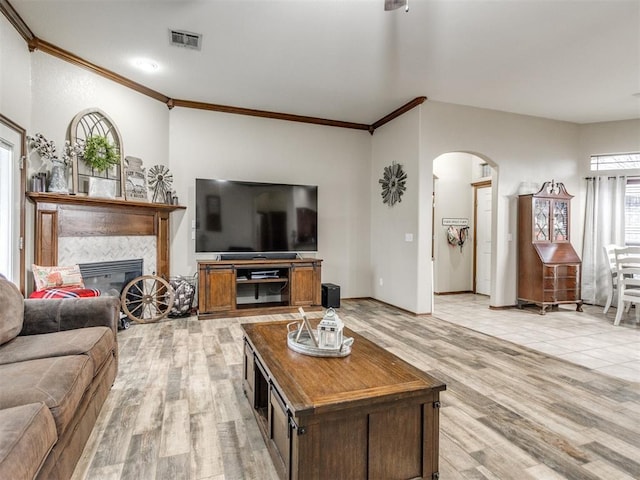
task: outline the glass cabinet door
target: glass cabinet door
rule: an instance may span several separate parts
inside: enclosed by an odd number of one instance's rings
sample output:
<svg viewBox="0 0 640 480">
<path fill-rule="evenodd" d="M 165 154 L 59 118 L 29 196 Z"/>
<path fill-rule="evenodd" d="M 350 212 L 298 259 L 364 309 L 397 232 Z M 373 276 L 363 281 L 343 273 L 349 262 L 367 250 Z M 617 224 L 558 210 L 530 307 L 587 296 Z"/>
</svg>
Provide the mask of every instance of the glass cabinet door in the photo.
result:
<svg viewBox="0 0 640 480">
<path fill-rule="evenodd" d="M 534 199 L 533 223 L 534 223 L 533 241 L 550 241 L 550 200 L 546 199 Z"/>
<path fill-rule="evenodd" d="M 553 242 L 564 241 L 568 241 L 568 201 L 555 200 L 553 207 Z"/>
</svg>

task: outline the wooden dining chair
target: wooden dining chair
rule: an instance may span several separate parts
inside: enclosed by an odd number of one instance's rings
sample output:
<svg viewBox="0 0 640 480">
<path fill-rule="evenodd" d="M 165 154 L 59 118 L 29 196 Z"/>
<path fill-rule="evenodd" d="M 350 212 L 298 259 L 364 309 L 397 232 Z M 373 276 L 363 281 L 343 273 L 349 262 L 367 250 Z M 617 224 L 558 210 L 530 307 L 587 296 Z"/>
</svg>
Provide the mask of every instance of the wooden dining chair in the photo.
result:
<svg viewBox="0 0 640 480">
<path fill-rule="evenodd" d="M 614 325 L 619 325 L 621 319 L 626 306 L 635 305 L 635 310 L 636 322 L 640 321 L 640 290 L 640 247 L 624 247 L 614 249 L 616 262 L 617 280 L 617 289 L 618 299 L 616 316 L 614 321 Z"/>
</svg>

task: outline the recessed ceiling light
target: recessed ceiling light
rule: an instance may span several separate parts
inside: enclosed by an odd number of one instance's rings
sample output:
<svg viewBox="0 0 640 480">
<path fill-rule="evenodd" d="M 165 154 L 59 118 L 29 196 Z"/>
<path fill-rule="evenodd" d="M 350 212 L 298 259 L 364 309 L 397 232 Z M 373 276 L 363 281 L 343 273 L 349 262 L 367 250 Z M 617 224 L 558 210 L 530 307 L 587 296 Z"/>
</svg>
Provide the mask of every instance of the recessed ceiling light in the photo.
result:
<svg viewBox="0 0 640 480">
<path fill-rule="evenodd" d="M 156 72 L 159 68 L 158 64 L 152 60 L 139 58 L 140 59 L 134 59 L 133 62 L 134 66 L 146 72 Z"/>
</svg>

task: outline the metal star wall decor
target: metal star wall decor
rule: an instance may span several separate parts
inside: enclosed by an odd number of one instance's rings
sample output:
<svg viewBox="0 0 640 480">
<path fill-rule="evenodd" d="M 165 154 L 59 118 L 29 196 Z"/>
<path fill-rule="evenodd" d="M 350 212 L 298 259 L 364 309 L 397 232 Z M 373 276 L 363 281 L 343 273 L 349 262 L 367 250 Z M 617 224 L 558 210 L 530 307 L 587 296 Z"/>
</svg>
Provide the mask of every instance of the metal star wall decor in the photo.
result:
<svg viewBox="0 0 640 480">
<path fill-rule="evenodd" d="M 389 166 L 384 168 L 383 178 L 379 179 L 379 182 L 382 186 L 381 197 L 382 195 L 383 202 L 392 206 L 397 202 L 401 202 L 401 197 L 406 189 L 405 182 L 406 184 L 407 175 L 403 170 L 401 165 L 394 162 Z"/>
</svg>

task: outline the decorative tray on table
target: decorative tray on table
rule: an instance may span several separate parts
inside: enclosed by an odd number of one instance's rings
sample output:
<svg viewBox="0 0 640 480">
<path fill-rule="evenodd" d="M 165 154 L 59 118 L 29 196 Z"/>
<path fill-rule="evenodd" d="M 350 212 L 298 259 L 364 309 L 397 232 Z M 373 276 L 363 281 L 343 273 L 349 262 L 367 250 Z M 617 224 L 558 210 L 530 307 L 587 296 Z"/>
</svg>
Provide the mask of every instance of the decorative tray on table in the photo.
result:
<svg viewBox="0 0 640 480">
<path fill-rule="evenodd" d="M 344 338 L 340 348 L 335 349 L 321 348 L 317 346 L 317 341 L 312 340 L 311 334 L 306 329 L 299 333 L 298 335 L 299 329 L 288 332 L 287 339 L 288 347 L 292 350 L 307 355 L 321 357 L 343 357 L 348 356 L 351 352 L 351 346 L 353 343 L 354 339 L 350 337 Z"/>
<path fill-rule="evenodd" d="M 317 330 L 312 328 L 303 310 L 299 308 L 304 320 L 292 322 L 287 325 L 287 344 L 290 349 L 299 353 L 311 356 L 322 357 L 347 357 L 351 352 L 351 347 L 354 341 L 353 337 L 342 337 L 342 323 L 337 317 L 332 308 L 330 313 L 323 320 Z M 330 321 L 335 322 L 334 318 L 338 320 L 339 329 L 330 331 L 332 343 L 327 341 L 326 331 L 323 327 L 323 323 L 328 317 L 330 315 Z"/>
</svg>

